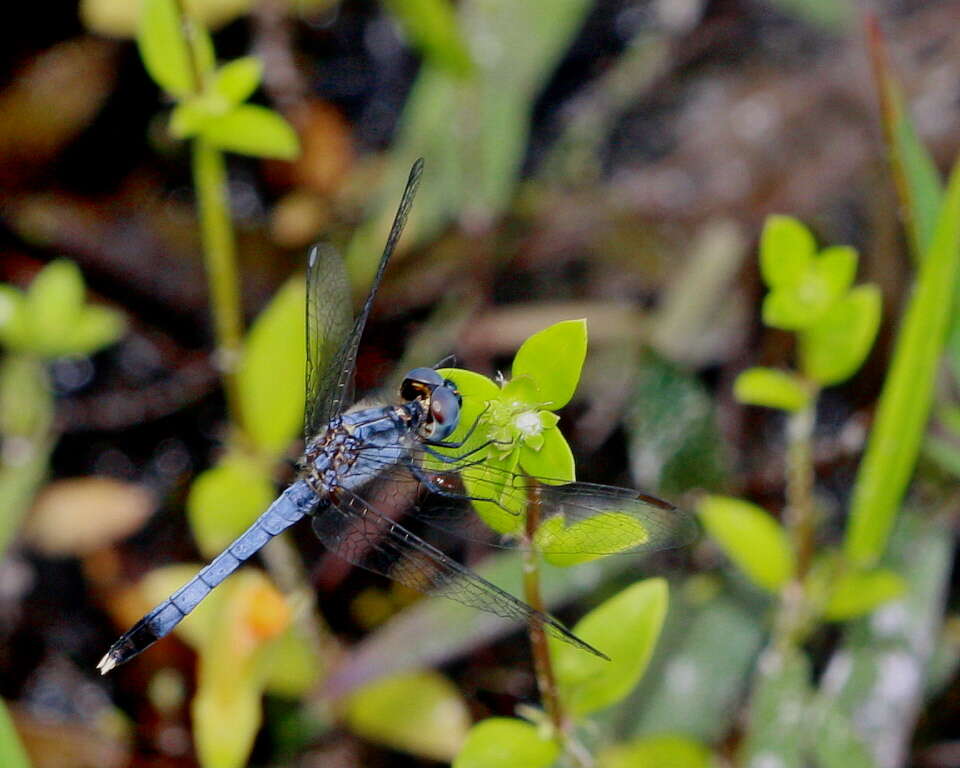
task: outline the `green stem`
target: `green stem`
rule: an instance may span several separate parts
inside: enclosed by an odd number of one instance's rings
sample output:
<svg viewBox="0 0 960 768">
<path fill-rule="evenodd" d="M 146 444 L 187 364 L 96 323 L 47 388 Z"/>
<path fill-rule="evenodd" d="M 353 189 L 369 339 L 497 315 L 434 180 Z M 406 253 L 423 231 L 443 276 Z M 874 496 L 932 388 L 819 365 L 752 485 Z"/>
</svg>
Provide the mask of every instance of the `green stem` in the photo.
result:
<svg viewBox="0 0 960 768">
<path fill-rule="evenodd" d="M 792 579 L 781 592 L 771 646 L 779 651 L 785 652 L 800 645 L 808 629 L 811 616 L 811 608 L 806 582 L 813 560 L 815 549 L 816 512 L 813 493 L 815 477 L 812 444 L 818 390 L 811 391 L 808 407 L 790 415 L 787 426 L 786 483 L 786 524 L 795 558 L 795 571 Z"/>
<path fill-rule="evenodd" d="M 242 352 L 242 321 L 235 241 L 229 213 L 227 177 L 222 153 L 202 138 L 197 138 L 193 144 L 193 175 L 198 201 L 200 222 L 216 337 L 216 359 L 222 375 L 230 418 L 240 433 L 244 433 L 240 403 L 237 370 Z"/>
<path fill-rule="evenodd" d="M 802 581 L 809 571 L 814 552 L 814 540 L 816 516 L 813 493 L 815 475 L 812 457 L 812 441 L 817 395 L 814 391 L 807 407 L 792 414 L 787 422 L 787 437 L 788 441 L 786 474 L 787 488 L 787 523 L 796 556 L 796 578 Z"/>
</svg>

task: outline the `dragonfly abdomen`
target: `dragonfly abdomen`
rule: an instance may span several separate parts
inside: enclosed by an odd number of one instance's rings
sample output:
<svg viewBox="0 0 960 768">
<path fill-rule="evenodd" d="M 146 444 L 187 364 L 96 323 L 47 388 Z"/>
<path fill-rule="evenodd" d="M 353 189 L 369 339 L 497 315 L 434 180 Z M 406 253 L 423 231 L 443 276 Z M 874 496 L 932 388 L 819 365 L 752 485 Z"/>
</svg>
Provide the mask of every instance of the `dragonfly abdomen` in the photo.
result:
<svg viewBox="0 0 960 768">
<path fill-rule="evenodd" d="M 104 674 L 119 664 L 129 660 L 172 631 L 207 595 L 272 538 L 295 523 L 311 511 L 318 497 L 305 482 L 299 481 L 293 484 L 242 534 L 225 550 L 166 600 L 143 617 L 137 624 L 114 643 L 99 663 L 98 668 Z"/>
</svg>

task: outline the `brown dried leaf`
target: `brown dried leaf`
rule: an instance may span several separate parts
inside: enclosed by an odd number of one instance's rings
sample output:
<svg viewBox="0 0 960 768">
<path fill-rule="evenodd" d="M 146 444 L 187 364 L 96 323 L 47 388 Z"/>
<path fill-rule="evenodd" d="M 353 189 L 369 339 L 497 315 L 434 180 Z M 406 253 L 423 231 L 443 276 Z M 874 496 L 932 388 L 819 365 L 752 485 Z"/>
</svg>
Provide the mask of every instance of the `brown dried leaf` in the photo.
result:
<svg viewBox="0 0 960 768">
<path fill-rule="evenodd" d="M 87 477 L 52 482 L 41 492 L 27 518 L 23 533 L 25 540 L 33 547 L 44 554 L 52 556 L 79 556 L 95 551 L 138 530 L 154 509 L 155 501 L 149 491 L 142 486 L 104 477 Z"/>
<path fill-rule="evenodd" d="M 87 37 L 64 41 L 39 54 L 19 72 L 0 96 L 0 156 L 5 160 L 0 166 L 0 181 L 9 182 L 52 158 L 92 120 L 113 88 L 115 73 L 115 44 Z"/>
</svg>

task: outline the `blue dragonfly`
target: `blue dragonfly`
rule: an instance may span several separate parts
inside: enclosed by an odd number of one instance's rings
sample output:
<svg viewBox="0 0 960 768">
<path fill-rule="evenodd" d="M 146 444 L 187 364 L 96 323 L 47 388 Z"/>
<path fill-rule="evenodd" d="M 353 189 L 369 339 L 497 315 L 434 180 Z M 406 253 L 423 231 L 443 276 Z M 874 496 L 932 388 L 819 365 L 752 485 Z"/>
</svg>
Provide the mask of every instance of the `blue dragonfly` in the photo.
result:
<svg viewBox="0 0 960 768">
<path fill-rule="evenodd" d="M 417 368 L 406 374 L 399 389 L 399 402 L 346 406 L 353 400 L 353 377 L 359 343 L 384 271 L 402 233 L 422 173 L 423 161 L 413 165 L 371 288 L 355 320 L 350 309 L 350 289 L 340 257 L 332 248 L 319 244 L 310 250 L 307 273 L 305 450 L 296 479 L 246 531 L 181 588 L 147 614 L 113 644 L 97 665 L 103 675 L 133 658 L 173 630 L 216 587 L 272 538 L 308 516 L 314 531 L 326 548 L 350 562 L 417 590 L 441 595 L 505 618 L 538 624 L 548 633 L 599 657 L 605 655 L 576 636 L 557 619 L 524 603 L 467 568 L 397 522 L 384 510 L 403 505 L 416 517 L 443 530 L 453 528 L 464 537 L 483 536 L 471 531 L 471 503 L 479 499 L 501 505 L 510 494 L 535 495 L 541 522 L 561 515 L 565 526 L 578 525 L 576 553 L 623 552 L 624 526 L 629 535 L 644 531 L 630 551 L 648 552 L 685 543 L 694 535 L 692 519 L 666 502 L 625 489 L 581 483 L 559 485 L 483 465 L 477 448 L 457 457 L 456 450 L 466 443 L 448 441 L 460 421 L 462 399 L 454 384 L 432 368 Z M 570 539 L 537 537 L 538 552 L 569 553 Z M 504 546 L 521 546 L 530 539 L 518 538 L 495 543 Z"/>
</svg>

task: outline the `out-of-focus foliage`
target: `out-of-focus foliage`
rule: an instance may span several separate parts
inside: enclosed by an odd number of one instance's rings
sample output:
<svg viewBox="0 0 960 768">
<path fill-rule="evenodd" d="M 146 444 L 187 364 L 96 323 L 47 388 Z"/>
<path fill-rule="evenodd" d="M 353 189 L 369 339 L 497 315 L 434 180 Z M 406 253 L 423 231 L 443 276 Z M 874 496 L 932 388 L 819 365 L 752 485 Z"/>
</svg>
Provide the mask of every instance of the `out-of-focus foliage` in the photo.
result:
<svg viewBox="0 0 960 768">
<path fill-rule="evenodd" d="M 4 765 L 10 768 L 30 768 L 30 762 L 18 738 L 6 706 L 0 699 L 0 756 Z"/>
<path fill-rule="evenodd" d="M 708 768 L 711 762 L 710 751 L 702 744 L 680 736 L 672 735 L 665 735 L 637 739 L 627 743 L 605 749 L 598 756 L 598 768 L 653 768 L 658 765 L 667 768 Z"/>
<path fill-rule="evenodd" d="M 590 5 L 584 0 L 531 0 L 520 4 L 504 0 L 466 0 L 457 4 L 457 22 L 474 66 L 465 74 L 428 58 L 421 67 L 401 117 L 397 141 L 389 157 L 382 188 L 400 188 L 414 157 L 428 157 L 431 163 L 412 219 L 416 238 L 432 237 L 450 220 L 461 220 L 469 228 L 485 228 L 503 211 L 514 193 L 529 135 L 531 115 L 536 98 L 582 22 Z M 376 266 L 375 259 L 393 214 L 387 200 L 373 198 L 370 221 L 357 230 L 349 245 L 348 260 L 355 285 L 366 285 Z"/>
<path fill-rule="evenodd" d="M 951 311 L 958 288 L 958 268 L 960 264 L 960 167 L 959 163 L 953 170 L 929 244 L 919 263 L 916 284 L 904 313 L 892 359 L 854 491 L 845 548 L 850 558 L 865 565 L 875 562 L 883 552 L 895 520 L 895 515 L 913 473 L 933 399 L 935 378 L 951 321 Z"/>
<path fill-rule="evenodd" d="M 458 751 L 466 738 L 469 725 L 469 714 L 466 702 L 449 680 L 433 671 L 414 671 L 393 677 L 384 678 L 361 688 L 346 699 L 343 716 L 347 725 L 357 734 L 395 749 L 441 761 L 449 761 Z"/>
<path fill-rule="evenodd" d="M 116 341 L 124 328 L 122 317 L 115 311 L 99 305 L 86 303 L 84 283 L 77 266 L 68 260 L 56 260 L 43 269 L 34 279 L 28 291 L 24 292 L 7 285 L 0 285 L 0 343 L 10 352 L 41 357 L 46 359 L 75 355 L 88 355 Z"/>
<path fill-rule="evenodd" d="M 602 659 L 550 637 L 550 641 L 561 698 L 575 716 L 583 716 L 616 703 L 627 695 L 643 675 L 658 640 L 668 606 L 668 585 L 664 579 L 650 579 L 634 584 L 595 608 L 576 624 L 573 630 L 582 639 L 607 653 L 609 660 Z"/>
<path fill-rule="evenodd" d="M 507 768 L 521 764 L 530 768 L 545 768 L 553 763 L 560 751 L 555 741 L 544 737 L 535 725 L 518 719 L 508 718 L 489 718 L 475 725 L 468 733 L 463 747 L 453 762 L 453 768 Z"/>
<path fill-rule="evenodd" d="M 259 450 L 272 455 L 282 454 L 301 430 L 304 407 L 305 350 L 305 291 L 302 276 L 296 275 L 282 287 L 252 325 L 247 335 L 238 374 L 243 420 L 248 436 Z"/>
<path fill-rule="evenodd" d="M 783 529 L 766 511 L 751 503 L 730 497 L 710 496 L 701 501 L 698 511 L 709 534 L 716 539 L 733 562 L 758 586 L 775 593 L 792 577 L 795 567 L 794 556 L 791 546 Z"/>
<path fill-rule="evenodd" d="M 690 768 L 721 764 L 874 768 L 941 761 L 948 749 L 960 645 L 950 612 L 955 478 L 960 477 L 960 312 L 956 311 L 960 170 L 944 185 L 937 165 L 956 149 L 954 20 L 945 4 L 879 5 L 865 27 L 897 202 L 879 173 L 862 44 L 850 2 L 771 0 L 715 8 L 713 4 L 395 0 L 354 5 L 315 0 L 81 0 L 80 15 L 90 34 L 55 42 L 61 24 L 17 35 L 0 101 L 5 281 L 0 287 L 0 623 L 11 717 L 0 710 L 0 764 L 24 768 L 11 718 L 37 765 L 200 761 L 205 768 L 288 762 L 373 763 L 376 745 L 465 768 L 575 764 Z M 642 581 L 630 556 L 504 552 L 478 563 L 477 542 L 449 548 L 496 585 L 569 618 L 588 612 L 576 629 L 612 662 L 550 640 L 560 700 L 543 695 L 543 653 L 522 673 L 528 645 L 497 641 L 519 626 L 451 602 L 369 583 L 319 554 L 316 542 L 280 538 L 215 593 L 166 640 L 116 675 L 93 684 L 92 664 L 112 622 L 125 628 L 200 568 L 156 565 L 190 555 L 193 544 L 179 532 L 182 508 L 200 554 L 215 555 L 261 513 L 286 478 L 303 407 L 303 292 L 295 253 L 318 238 L 351 239 L 349 267 L 358 294 L 378 259 L 398 183 L 419 154 L 429 168 L 402 247 L 383 284 L 360 357 L 360 390 L 391 377 L 403 333 L 411 338 L 400 371 L 452 353 L 492 377 L 519 346 L 509 381 L 449 368 L 465 397 L 458 438 L 483 415 L 467 446 L 498 467 L 563 480 L 581 477 L 647 489 L 700 512 L 706 541 L 642 564 L 682 572 Z M 522 527 L 527 499 L 507 493 L 510 515 L 490 505 L 480 513 L 491 529 L 545 548 L 582 550 L 595 531 L 550 517 L 533 536 Z M 168 106 L 150 123 L 155 90 L 127 61 L 134 45 L 95 36 L 137 33 L 142 59 Z M 87 301 L 78 267 L 60 260 L 26 281 L 52 253 L 67 253 L 124 314 Z M 880 28 L 889 24 L 906 87 L 894 81 Z M 650 532 L 622 519 L 622 550 L 641 545 Z M 195 256 L 193 202 L 197 203 L 208 285 Z M 759 234 L 762 298 L 748 257 Z M 855 482 L 850 473 L 865 441 L 868 447 Z M 185 187 L 192 152 L 195 202 Z M 846 541 L 838 535 L 852 491 Z M 215 318 L 206 331 L 206 287 Z M 210 389 L 222 377 L 225 403 Z"/>
<path fill-rule="evenodd" d="M 292 159 L 299 153 L 299 142 L 293 128 L 276 112 L 261 106 L 244 103 L 259 86 L 262 73 L 260 62 L 252 57 L 237 59 L 217 68 L 212 42 L 206 29 L 189 15 L 183 18 L 175 0 L 144 0 L 137 36 L 140 52 L 145 68 L 156 83 L 179 101 L 171 114 L 170 130 L 178 138 L 199 138 L 221 150 L 260 157 Z"/>
</svg>

